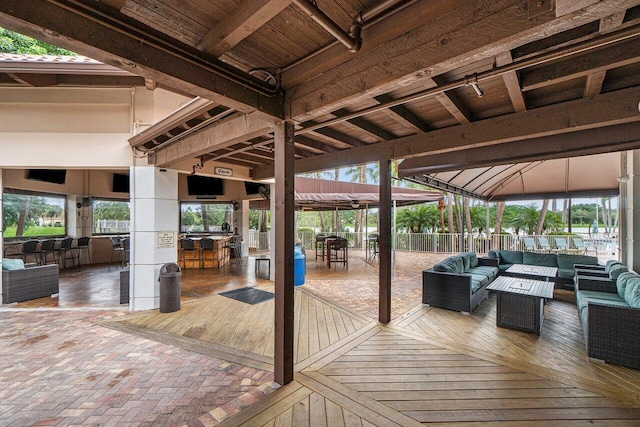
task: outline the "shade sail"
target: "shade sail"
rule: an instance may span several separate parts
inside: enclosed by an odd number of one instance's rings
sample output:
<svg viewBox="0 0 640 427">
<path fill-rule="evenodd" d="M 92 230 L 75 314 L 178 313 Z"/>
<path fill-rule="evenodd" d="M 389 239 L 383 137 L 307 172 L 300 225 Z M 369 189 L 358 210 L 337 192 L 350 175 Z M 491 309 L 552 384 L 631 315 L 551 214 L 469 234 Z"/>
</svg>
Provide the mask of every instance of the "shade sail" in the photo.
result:
<svg viewBox="0 0 640 427">
<path fill-rule="evenodd" d="M 377 185 L 325 180 L 301 177 L 296 177 L 294 198 L 296 207 L 310 210 L 354 209 L 357 203 L 357 208 L 377 207 L 379 202 L 379 186 Z M 442 200 L 443 194 L 439 191 L 392 187 L 392 200 L 396 201 L 396 206 L 402 206 Z M 254 209 L 268 209 L 269 202 L 265 200 L 258 200 L 250 202 L 250 207 Z"/>
<path fill-rule="evenodd" d="M 612 196 L 617 195 L 619 191 L 620 163 L 620 153 L 615 152 L 594 155 L 557 159 L 532 161 L 445 171 L 446 167 L 439 167 L 440 171 L 431 173 L 420 173 L 420 158 L 409 159 L 399 165 L 399 176 L 436 188 L 489 201 L 508 200 L 525 200 L 545 198 L 558 198 Z M 424 171 L 435 169 L 431 165 Z M 428 163 L 433 164 L 432 160 Z"/>
</svg>

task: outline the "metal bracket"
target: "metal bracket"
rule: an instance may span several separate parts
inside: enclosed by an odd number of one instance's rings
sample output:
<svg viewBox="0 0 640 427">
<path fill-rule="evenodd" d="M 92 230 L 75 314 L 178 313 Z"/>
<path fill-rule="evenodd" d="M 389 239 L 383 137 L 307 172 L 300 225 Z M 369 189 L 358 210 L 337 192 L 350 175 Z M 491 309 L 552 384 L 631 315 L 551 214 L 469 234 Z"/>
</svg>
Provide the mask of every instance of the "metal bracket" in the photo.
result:
<svg viewBox="0 0 640 427">
<path fill-rule="evenodd" d="M 528 0 L 527 4 L 528 8 L 528 18 L 530 19 L 546 13 L 554 11 L 554 0 Z"/>
</svg>

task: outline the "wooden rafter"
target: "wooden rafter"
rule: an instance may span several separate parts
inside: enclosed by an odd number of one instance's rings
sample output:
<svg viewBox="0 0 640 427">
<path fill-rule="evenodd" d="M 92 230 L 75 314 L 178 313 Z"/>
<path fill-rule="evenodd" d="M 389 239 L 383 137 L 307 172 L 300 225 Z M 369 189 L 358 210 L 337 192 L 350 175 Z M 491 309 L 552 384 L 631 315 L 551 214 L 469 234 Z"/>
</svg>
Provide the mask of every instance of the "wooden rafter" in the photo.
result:
<svg viewBox="0 0 640 427">
<path fill-rule="evenodd" d="M 377 45 L 375 50 L 361 52 L 358 56 L 298 85 L 287 97 L 293 120 L 304 120 L 330 112 L 346 102 L 355 103 L 372 96 L 391 92 L 409 84 L 422 82 L 428 74 L 437 75 L 473 62 L 492 57 L 511 48 L 555 34 L 612 14 L 637 4 L 633 1 L 600 1 L 559 18 L 547 13 L 530 20 L 520 1 L 502 0 L 494 2 L 460 2 L 456 4 L 453 12 L 443 14 L 425 24 L 387 42 Z M 415 58 L 421 58 L 424 73 L 416 72 Z M 470 51 L 470 45 L 479 47 Z M 385 58 L 394 58 L 390 62 Z"/>
<path fill-rule="evenodd" d="M 526 111 L 526 103 L 521 88 L 518 75 L 516 71 L 512 71 L 503 75 L 503 79 L 513 106 L 516 112 Z M 496 56 L 496 65 L 498 67 L 509 64 L 513 62 L 512 56 L 510 52 L 507 52 L 500 55 Z"/>
<path fill-rule="evenodd" d="M 552 105 L 523 112 L 436 130 L 422 134 L 410 136 L 383 143 L 355 148 L 345 152 L 332 153 L 298 161 L 296 165 L 298 173 L 310 172 L 366 162 L 376 161 L 379 150 L 388 148 L 393 150 L 395 158 L 406 158 L 429 154 L 437 154 L 483 146 L 495 145 L 513 141 L 523 140 L 561 134 L 619 124 L 640 121 L 640 117 L 637 112 L 637 105 L 640 98 L 640 87 L 633 88 L 602 94 L 592 99 L 581 99 Z M 273 176 L 273 170 L 268 168 L 256 168 L 255 173 L 256 179 L 265 179 Z M 572 123 L 569 128 L 566 123 Z"/>
<path fill-rule="evenodd" d="M 274 130 L 274 121 L 258 114 L 242 114 L 232 116 L 218 124 L 206 128 L 199 132 L 190 135 L 168 146 L 156 150 L 156 166 L 167 166 L 182 159 L 196 157 L 213 152 L 217 150 L 232 146 L 237 143 L 268 134 Z"/>
<path fill-rule="evenodd" d="M 430 130 L 427 124 L 410 110 L 405 106 L 401 105 L 399 106 L 395 106 L 384 110 L 392 119 L 421 133 Z M 373 98 L 382 104 L 387 103 L 394 99 L 387 95 L 380 95 Z"/>
<path fill-rule="evenodd" d="M 640 62 L 640 35 L 628 41 L 622 43 L 563 61 L 554 63 L 523 74 L 521 80 L 523 91 L 531 90 L 574 79 L 580 77 L 585 77 L 593 73 L 604 71 Z"/>
<path fill-rule="evenodd" d="M 227 18 L 218 24 L 204 36 L 197 47 L 218 57 L 231 49 L 287 7 L 291 2 L 291 0 L 245 0 L 239 4 Z"/>
</svg>

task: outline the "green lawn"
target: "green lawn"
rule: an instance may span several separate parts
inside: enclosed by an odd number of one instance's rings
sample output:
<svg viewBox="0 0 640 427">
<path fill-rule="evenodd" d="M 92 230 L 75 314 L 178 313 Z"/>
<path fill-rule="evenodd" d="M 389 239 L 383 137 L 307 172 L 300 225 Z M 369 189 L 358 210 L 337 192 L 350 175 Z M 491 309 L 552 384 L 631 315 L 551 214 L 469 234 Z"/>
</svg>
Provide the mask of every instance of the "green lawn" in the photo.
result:
<svg viewBox="0 0 640 427">
<path fill-rule="evenodd" d="M 66 235 L 64 227 L 50 227 L 32 226 L 24 230 L 23 237 L 46 236 L 62 236 Z M 7 227 L 3 234 L 3 237 L 6 238 L 16 237 L 16 227 L 14 226 L 12 227 Z"/>
</svg>

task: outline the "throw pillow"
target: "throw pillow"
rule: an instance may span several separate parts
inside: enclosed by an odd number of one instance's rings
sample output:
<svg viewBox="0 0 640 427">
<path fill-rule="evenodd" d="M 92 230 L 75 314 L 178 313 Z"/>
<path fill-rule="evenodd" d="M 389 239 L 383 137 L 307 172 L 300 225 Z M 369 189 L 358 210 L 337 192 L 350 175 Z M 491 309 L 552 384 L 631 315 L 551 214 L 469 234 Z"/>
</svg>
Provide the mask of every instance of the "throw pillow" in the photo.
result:
<svg viewBox="0 0 640 427">
<path fill-rule="evenodd" d="M 636 308 L 640 308 L 640 276 L 635 276 L 637 277 L 627 279 L 627 284 L 625 292 L 625 301 L 632 307 Z"/>
<path fill-rule="evenodd" d="M 635 277 L 633 276 L 637 276 L 635 273 L 631 272 L 625 272 L 620 274 L 616 282 L 616 288 L 619 296 L 624 299 L 625 297 L 626 290 L 627 284 L 629 279 Z"/>
<path fill-rule="evenodd" d="M 628 268 L 622 264 L 615 264 L 610 268 L 609 273 L 609 277 L 614 280 L 617 280 L 622 273 L 628 272 Z"/>
<path fill-rule="evenodd" d="M 2 259 L 2 269 L 5 270 L 16 270 L 23 269 L 25 268 L 24 263 L 22 259 Z"/>
<path fill-rule="evenodd" d="M 477 255 L 475 252 L 469 252 L 470 266 L 470 268 L 474 268 L 480 265 L 479 264 L 479 263 Z"/>
<path fill-rule="evenodd" d="M 605 267 L 605 272 L 609 272 L 612 266 L 619 264 L 623 264 L 620 261 L 616 260 L 610 260 L 606 262 Z"/>
</svg>

